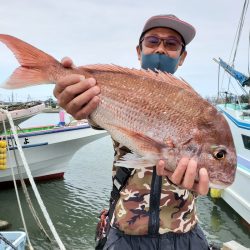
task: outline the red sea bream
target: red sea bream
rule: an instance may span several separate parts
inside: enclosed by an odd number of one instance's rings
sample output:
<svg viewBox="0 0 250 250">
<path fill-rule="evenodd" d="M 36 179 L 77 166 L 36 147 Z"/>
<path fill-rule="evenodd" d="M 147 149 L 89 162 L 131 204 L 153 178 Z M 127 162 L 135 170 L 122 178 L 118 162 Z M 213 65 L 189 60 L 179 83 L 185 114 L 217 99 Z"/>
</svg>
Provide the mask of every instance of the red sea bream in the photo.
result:
<svg viewBox="0 0 250 250">
<path fill-rule="evenodd" d="M 49 55 L 17 38 L 7 35 L 0 35 L 0 41 L 7 45 L 15 55 L 21 66 L 15 70 L 5 84 L 6 88 L 17 88 L 46 83 L 56 83 L 60 78 L 73 73 L 95 78 L 101 90 L 100 96 L 101 102 L 95 111 L 91 114 L 90 119 L 95 123 L 109 132 L 113 139 L 121 143 L 132 150 L 133 154 L 127 154 L 117 165 L 126 167 L 135 168 L 154 166 L 159 159 L 165 159 L 169 171 L 173 171 L 182 156 L 196 157 L 198 164 L 198 169 L 204 167 L 208 170 L 211 187 L 223 188 L 231 184 L 234 180 L 236 168 L 236 154 L 234 144 L 229 126 L 221 113 L 191 88 L 188 84 L 172 75 L 161 72 L 157 73 L 150 71 L 131 69 L 113 65 L 88 65 L 70 69 L 63 67 L 61 63 Z M 171 140 L 171 146 L 167 142 Z"/>
</svg>

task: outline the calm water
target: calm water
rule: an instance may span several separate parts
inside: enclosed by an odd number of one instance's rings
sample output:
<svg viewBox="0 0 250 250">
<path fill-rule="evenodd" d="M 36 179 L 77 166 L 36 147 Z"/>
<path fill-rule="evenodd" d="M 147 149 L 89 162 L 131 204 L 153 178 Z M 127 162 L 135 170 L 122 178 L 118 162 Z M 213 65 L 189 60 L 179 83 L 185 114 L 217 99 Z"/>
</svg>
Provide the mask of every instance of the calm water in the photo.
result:
<svg viewBox="0 0 250 250">
<path fill-rule="evenodd" d="M 36 184 L 40 193 L 60 237 L 65 245 L 66 249 L 82 250 L 94 249 L 94 240 L 95 226 L 97 222 L 97 216 L 100 210 L 108 205 L 108 201 L 111 184 L 111 170 L 113 151 L 109 137 L 106 137 L 85 146 L 76 152 L 69 164 L 64 180 Z M 200 224 L 209 240 L 218 244 L 232 240 L 235 240 L 244 245 L 250 248 L 250 231 L 240 218 L 222 199 L 214 200 L 208 197 L 199 197 L 197 203 Z M 14 189 L 8 189 L 4 190 L 0 190 L 0 218 L 9 221 L 12 225 L 10 230 L 22 230 L 23 228 L 19 213 Z M 37 227 L 30 213 L 23 196 L 21 188 L 19 188 L 23 206 L 26 221 L 32 244 L 35 249 L 57 249 L 56 243 L 47 241 Z M 56 114 L 42 114 L 28 122 L 34 124 L 41 123 L 41 118 L 45 125 L 58 118 Z M 39 208 L 36 202 L 31 188 L 28 187 L 34 204 L 42 218 Z"/>
</svg>

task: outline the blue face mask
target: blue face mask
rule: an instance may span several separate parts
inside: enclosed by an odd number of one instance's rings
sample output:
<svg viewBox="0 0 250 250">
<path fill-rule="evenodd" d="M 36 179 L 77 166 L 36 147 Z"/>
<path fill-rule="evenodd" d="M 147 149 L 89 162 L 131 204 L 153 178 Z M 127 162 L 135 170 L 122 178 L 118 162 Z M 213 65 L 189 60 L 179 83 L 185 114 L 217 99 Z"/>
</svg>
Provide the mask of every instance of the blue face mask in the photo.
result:
<svg viewBox="0 0 250 250">
<path fill-rule="evenodd" d="M 158 70 L 167 72 L 168 73 L 174 74 L 177 68 L 178 62 L 179 64 L 180 57 L 178 58 L 172 58 L 164 54 L 158 54 L 160 53 L 152 54 L 148 54 L 146 55 L 142 53 L 142 68 L 148 70 L 146 69 L 150 69 L 154 71 Z"/>
</svg>

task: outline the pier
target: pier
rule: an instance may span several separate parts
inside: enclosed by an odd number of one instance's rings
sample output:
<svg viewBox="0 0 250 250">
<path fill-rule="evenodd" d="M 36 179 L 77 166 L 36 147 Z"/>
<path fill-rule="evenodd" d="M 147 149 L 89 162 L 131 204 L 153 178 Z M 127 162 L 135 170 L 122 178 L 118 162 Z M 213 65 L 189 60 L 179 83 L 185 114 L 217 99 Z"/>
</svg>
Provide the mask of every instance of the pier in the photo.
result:
<svg viewBox="0 0 250 250">
<path fill-rule="evenodd" d="M 249 250 L 249 248 L 247 248 L 238 243 L 239 242 L 234 241 L 231 241 L 224 243 L 222 249 L 220 250 Z"/>
<path fill-rule="evenodd" d="M 2 230 L 7 229 L 10 225 L 10 223 L 6 221 L 0 220 L 0 230 Z"/>
</svg>

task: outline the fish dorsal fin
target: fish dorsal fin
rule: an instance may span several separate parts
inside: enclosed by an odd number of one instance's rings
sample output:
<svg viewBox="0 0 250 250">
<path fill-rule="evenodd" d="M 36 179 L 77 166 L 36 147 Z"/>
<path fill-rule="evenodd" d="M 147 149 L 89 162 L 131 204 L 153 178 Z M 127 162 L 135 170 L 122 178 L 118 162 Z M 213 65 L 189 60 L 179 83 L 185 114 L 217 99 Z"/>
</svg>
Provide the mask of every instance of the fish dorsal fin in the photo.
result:
<svg viewBox="0 0 250 250">
<path fill-rule="evenodd" d="M 132 69 L 112 64 L 94 64 L 90 65 L 87 65 L 82 67 L 84 70 L 91 71 L 114 72 L 116 73 L 129 74 L 135 75 L 141 77 L 147 77 L 157 81 L 164 82 L 166 82 L 175 86 L 177 86 L 186 90 L 193 93 L 197 94 L 197 92 L 185 81 L 176 77 L 171 74 L 165 72 L 159 71 L 155 72 L 151 70 L 137 69 Z"/>
<path fill-rule="evenodd" d="M 166 81 L 171 84 L 185 89 L 196 94 L 198 93 L 185 81 L 182 78 L 180 79 L 171 74 L 165 72 L 159 71 L 158 70 L 157 77 L 160 77 L 158 78 L 162 79 L 162 81 Z"/>
<path fill-rule="evenodd" d="M 188 88 L 192 89 L 192 91 L 196 93 L 198 96 L 198 94 L 191 86 L 183 77 L 180 77 L 180 79 L 181 79 L 183 83 L 185 83 Z"/>
</svg>

